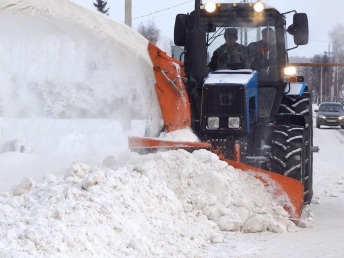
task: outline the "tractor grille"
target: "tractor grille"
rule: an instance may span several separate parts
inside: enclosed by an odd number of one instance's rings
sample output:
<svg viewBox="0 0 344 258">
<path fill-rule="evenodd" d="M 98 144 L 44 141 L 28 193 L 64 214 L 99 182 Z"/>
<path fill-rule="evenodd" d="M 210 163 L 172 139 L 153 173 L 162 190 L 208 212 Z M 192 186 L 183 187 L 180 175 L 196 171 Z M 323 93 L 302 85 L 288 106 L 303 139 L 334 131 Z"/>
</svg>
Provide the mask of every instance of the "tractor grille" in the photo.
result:
<svg viewBox="0 0 344 258">
<path fill-rule="evenodd" d="M 242 115 L 244 111 L 243 100 L 243 86 L 216 86 L 210 85 L 212 86 L 205 86 L 204 89 L 203 114 L 210 115 L 215 115 L 219 116 L 223 115 L 230 116 L 238 116 Z"/>
<path fill-rule="evenodd" d="M 201 124 L 201 130 L 205 133 L 214 135 L 225 134 L 225 135 L 232 134 L 243 134 L 246 132 L 245 99 L 245 87 L 242 85 L 232 85 L 228 84 L 226 85 L 222 84 L 220 85 L 204 85 L 203 88 L 202 109 Z M 208 123 L 208 117 L 218 117 L 219 127 L 216 129 L 209 128 Z M 234 117 L 239 118 L 239 128 L 230 128 L 228 122 L 230 117 Z"/>
</svg>

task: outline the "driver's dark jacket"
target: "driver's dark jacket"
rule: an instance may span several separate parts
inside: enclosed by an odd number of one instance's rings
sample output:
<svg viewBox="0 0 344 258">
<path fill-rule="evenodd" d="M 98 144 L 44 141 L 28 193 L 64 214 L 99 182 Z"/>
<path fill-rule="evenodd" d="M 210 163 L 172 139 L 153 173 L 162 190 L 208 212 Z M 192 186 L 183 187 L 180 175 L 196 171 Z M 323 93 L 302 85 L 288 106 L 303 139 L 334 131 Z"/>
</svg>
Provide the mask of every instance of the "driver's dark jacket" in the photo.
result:
<svg viewBox="0 0 344 258">
<path fill-rule="evenodd" d="M 278 80 L 278 70 L 277 53 L 276 44 L 270 45 L 263 41 L 260 41 L 249 44 L 248 47 L 250 58 L 251 69 L 256 70 L 258 73 L 259 80 L 263 80 L 274 81 Z"/>
<path fill-rule="evenodd" d="M 236 43 L 233 47 L 229 48 L 226 44 L 221 45 L 220 47 L 215 50 L 211 59 L 211 60 L 207 66 L 211 68 L 212 72 L 213 71 L 220 69 L 228 69 L 231 65 L 232 60 L 233 62 L 233 56 L 236 56 L 240 63 L 240 67 L 243 68 L 249 68 L 249 56 L 248 51 L 246 47 L 240 44 Z"/>
</svg>

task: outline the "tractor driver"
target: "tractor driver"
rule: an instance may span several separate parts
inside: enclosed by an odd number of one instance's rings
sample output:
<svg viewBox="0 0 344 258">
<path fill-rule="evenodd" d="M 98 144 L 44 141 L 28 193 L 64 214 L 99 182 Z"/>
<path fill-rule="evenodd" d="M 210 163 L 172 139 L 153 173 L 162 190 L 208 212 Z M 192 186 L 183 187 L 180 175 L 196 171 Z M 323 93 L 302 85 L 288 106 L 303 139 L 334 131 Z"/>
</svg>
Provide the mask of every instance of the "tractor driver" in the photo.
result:
<svg viewBox="0 0 344 258">
<path fill-rule="evenodd" d="M 258 71 L 258 79 L 261 81 L 277 81 L 278 79 L 277 51 L 276 46 L 276 37 L 275 32 L 272 28 L 268 27 L 263 29 L 261 33 L 262 35 L 262 40 L 248 44 L 248 48 L 250 57 L 251 69 Z"/>
<path fill-rule="evenodd" d="M 236 43 L 238 39 L 238 33 L 237 29 L 233 28 L 226 28 L 224 33 L 225 43 L 215 50 L 211 59 L 209 63 L 206 68 L 208 73 L 219 69 L 229 69 L 250 68 L 248 63 L 249 57 L 247 48 L 243 45 Z"/>
</svg>

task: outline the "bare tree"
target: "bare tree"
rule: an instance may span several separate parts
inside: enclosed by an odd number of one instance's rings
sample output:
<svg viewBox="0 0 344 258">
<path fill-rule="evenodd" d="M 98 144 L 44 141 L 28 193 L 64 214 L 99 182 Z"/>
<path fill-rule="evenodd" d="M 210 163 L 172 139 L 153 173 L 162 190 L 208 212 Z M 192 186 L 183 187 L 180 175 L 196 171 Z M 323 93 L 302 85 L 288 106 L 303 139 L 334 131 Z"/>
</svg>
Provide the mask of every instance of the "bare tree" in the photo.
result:
<svg viewBox="0 0 344 258">
<path fill-rule="evenodd" d="M 332 46 L 332 51 L 333 53 L 331 62 L 332 61 L 338 63 L 344 63 L 344 25 L 342 24 L 337 24 L 337 25 L 333 27 L 329 34 Z M 332 83 L 334 90 L 334 95 L 337 102 L 342 96 L 341 90 L 342 86 L 344 83 L 344 69 L 339 67 L 334 67 L 333 70 L 333 74 Z"/>
<path fill-rule="evenodd" d="M 333 27 L 333 28 L 329 33 L 330 38 L 332 45 L 333 57 L 335 60 L 333 61 L 338 61 L 343 62 L 344 56 L 344 25 L 342 24 L 337 24 L 337 25 Z"/>
<path fill-rule="evenodd" d="M 150 20 L 150 19 L 143 23 L 143 22 L 139 24 L 137 31 L 144 37 L 148 40 L 155 44 L 158 42 L 160 35 L 160 31 L 157 27 L 154 20 Z"/>
<path fill-rule="evenodd" d="M 317 103 L 326 101 L 330 101 L 331 95 L 332 73 L 332 68 L 330 67 L 323 67 L 321 70 L 321 67 L 313 67 L 311 68 L 312 78 L 312 87 L 316 93 L 316 95 Z M 323 54 L 319 55 L 314 55 L 314 57 L 310 59 L 312 63 L 329 63 L 329 56 L 326 54 Z M 323 85 L 322 90 L 319 82 L 323 81 Z M 321 95 L 323 99 L 319 99 Z"/>
<path fill-rule="evenodd" d="M 109 14 L 109 8 L 106 8 L 107 2 L 107 1 L 100 0 L 96 0 L 96 1 L 97 2 L 93 3 L 95 7 L 96 7 L 98 11 L 108 16 Z"/>
</svg>

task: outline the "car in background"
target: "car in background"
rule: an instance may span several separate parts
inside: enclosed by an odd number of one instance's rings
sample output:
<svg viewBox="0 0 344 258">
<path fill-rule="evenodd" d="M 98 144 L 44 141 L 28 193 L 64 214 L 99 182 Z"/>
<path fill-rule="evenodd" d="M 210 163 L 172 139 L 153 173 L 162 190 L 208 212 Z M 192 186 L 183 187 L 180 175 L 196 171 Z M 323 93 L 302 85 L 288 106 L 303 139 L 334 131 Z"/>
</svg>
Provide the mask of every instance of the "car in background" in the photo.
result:
<svg viewBox="0 0 344 258">
<path fill-rule="evenodd" d="M 329 102 L 325 102 L 321 104 L 320 103 L 319 109 L 314 111 L 317 113 L 316 118 L 316 128 L 320 128 L 321 125 L 332 126 L 341 126 L 342 129 L 344 129 L 344 111 L 343 106 L 341 103 Z"/>
</svg>

